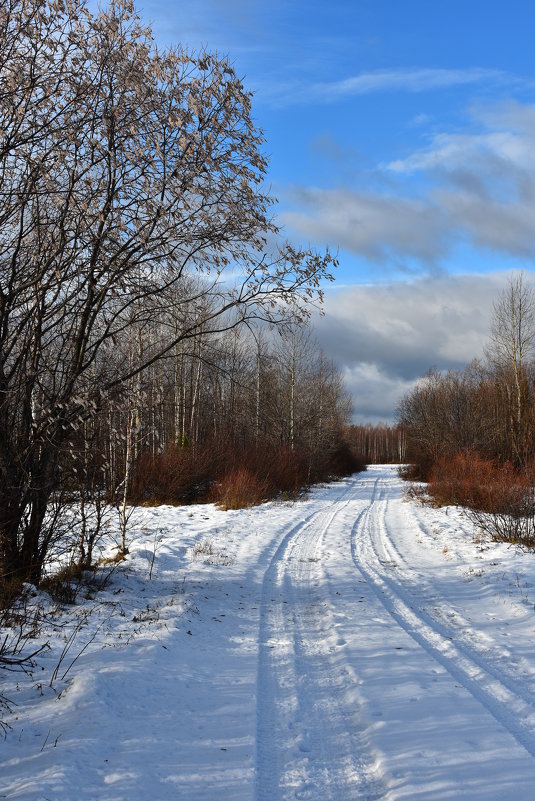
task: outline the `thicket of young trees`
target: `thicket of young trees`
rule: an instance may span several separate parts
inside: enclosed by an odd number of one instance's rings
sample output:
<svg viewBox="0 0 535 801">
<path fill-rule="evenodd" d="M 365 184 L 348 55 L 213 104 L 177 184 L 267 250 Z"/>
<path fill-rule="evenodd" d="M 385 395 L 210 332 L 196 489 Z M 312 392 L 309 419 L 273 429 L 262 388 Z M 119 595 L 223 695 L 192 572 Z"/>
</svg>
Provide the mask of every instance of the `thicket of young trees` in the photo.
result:
<svg viewBox="0 0 535 801">
<path fill-rule="evenodd" d="M 279 237 L 263 182 L 266 170 L 262 134 L 251 116 L 251 98 L 227 61 L 207 52 L 193 54 L 180 47 L 159 51 L 128 0 L 116 0 L 92 15 L 82 0 L 7 0 L 0 5 L 0 570 L 4 581 L 39 581 L 46 559 L 69 527 L 60 522 L 62 503 L 76 488 L 82 495 L 80 558 L 88 560 L 96 526 L 85 518 L 85 500 L 136 493 L 142 499 L 153 491 L 142 471 L 172 451 L 196 464 L 204 446 L 219 454 L 222 443 L 231 451 L 285 447 L 295 456 L 304 447 L 312 476 L 321 450 L 334 454 L 336 434 L 346 403 L 333 369 L 321 360 L 300 362 L 296 325 L 305 318 L 334 262 L 331 256 L 297 249 L 289 244 L 267 247 Z M 277 349 L 263 340 L 262 325 L 286 333 Z M 155 495 L 167 496 L 168 488 L 154 487 Z M 234 333 L 248 326 L 250 337 Z"/>
<path fill-rule="evenodd" d="M 88 487 L 85 464 L 100 472 L 98 487 L 104 488 L 108 498 L 120 496 L 139 503 L 214 500 L 228 505 L 258 501 L 282 491 L 293 493 L 307 483 L 351 471 L 357 464 L 342 436 L 352 408 L 336 367 L 325 359 L 302 326 L 280 333 L 261 330 L 235 330 L 214 336 L 205 333 L 183 345 L 177 345 L 169 355 L 135 377 L 128 392 L 109 400 L 79 433 L 76 461 L 66 459 L 66 472 L 74 486 L 80 473 Z M 131 347 L 145 347 L 145 337 L 155 336 L 162 342 L 166 332 L 156 325 L 133 343 Z"/>
<path fill-rule="evenodd" d="M 400 464 L 406 462 L 406 436 L 403 427 L 399 425 L 394 426 L 378 424 L 374 425 L 370 424 L 362 425 L 349 425 L 345 433 L 346 439 L 350 446 L 352 451 L 358 459 L 366 464 Z"/>
<path fill-rule="evenodd" d="M 507 531 L 507 539 L 511 539 L 511 525 L 517 533 L 519 541 L 530 544 L 535 542 L 535 350 L 535 292 L 523 274 L 514 274 L 495 304 L 489 341 L 484 360 L 472 363 L 465 370 L 443 373 L 432 371 L 400 402 L 397 419 L 407 435 L 408 476 L 428 481 L 431 494 L 440 502 L 464 504 L 479 514 L 477 523 L 494 534 Z"/>
</svg>

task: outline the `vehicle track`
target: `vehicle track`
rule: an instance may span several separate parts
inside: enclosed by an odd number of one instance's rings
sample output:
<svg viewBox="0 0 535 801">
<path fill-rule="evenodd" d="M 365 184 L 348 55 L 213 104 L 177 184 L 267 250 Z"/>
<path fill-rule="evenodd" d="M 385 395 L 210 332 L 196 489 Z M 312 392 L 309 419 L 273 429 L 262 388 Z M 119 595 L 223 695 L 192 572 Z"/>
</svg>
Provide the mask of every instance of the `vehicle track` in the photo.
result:
<svg viewBox="0 0 535 801">
<path fill-rule="evenodd" d="M 465 642 L 457 642 L 452 639 L 452 631 L 423 610 L 418 608 L 418 596 L 410 591 L 407 577 L 398 575 L 397 564 L 400 554 L 386 544 L 390 541 L 387 516 L 386 483 L 380 476 L 375 483 L 369 504 L 360 513 L 354 523 L 351 536 L 351 547 L 354 564 L 365 578 L 388 613 L 403 630 L 434 659 L 505 728 L 530 756 L 535 757 L 535 707 L 533 697 L 525 687 L 516 685 L 482 658 L 481 654 L 468 647 Z"/>
<path fill-rule="evenodd" d="M 473 635 L 472 626 L 457 606 L 453 609 L 449 603 L 437 593 L 437 587 L 431 585 L 427 577 L 422 571 L 408 562 L 394 540 L 389 535 L 387 529 L 384 525 L 375 531 L 376 537 L 373 546 L 377 557 L 391 568 L 389 573 L 418 606 L 420 615 L 446 637 L 454 638 L 457 646 L 473 659 L 483 663 L 487 672 L 491 673 L 535 710 L 535 698 L 531 687 L 523 683 L 524 678 L 516 672 L 508 661 L 511 655 L 502 643 L 497 644 L 495 640 L 479 629 L 476 639 Z M 409 505 L 407 510 L 412 525 L 422 536 L 429 533 Z M 384 520 L 387 518 L 390 502 L 388 496 L 385 500 Z M 414 587 L 418 587 L 417 598 L 414 594 Z"/>
<path fill-rule="evenodd" d="M 323 568 L 325 534 L 335 519 L 350 503 L 357 479 L 353 479 L 332 500 L 288 532 L 282 540 L 265 573 L 262 591 L 258 677 L 256 780 L 255 801 L 287 801 L 294 798 L 303 801 L 370 801 L 383 797 L 385 789 L 376 768 L 366 733 L 366 724 L 357 691 L 357 678 L 344 653 L 344 643 L 337 638 L 331 610 L 333 602 Z"/>
</svg>

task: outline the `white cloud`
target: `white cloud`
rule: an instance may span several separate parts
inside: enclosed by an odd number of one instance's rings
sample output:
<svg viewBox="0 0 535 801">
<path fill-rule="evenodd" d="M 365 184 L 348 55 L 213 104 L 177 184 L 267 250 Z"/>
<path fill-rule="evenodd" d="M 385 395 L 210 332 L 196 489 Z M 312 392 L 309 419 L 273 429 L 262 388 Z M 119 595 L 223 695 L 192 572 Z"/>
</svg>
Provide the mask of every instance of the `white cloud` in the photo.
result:
<svg viewBox="0 0 535 801">
<path fill-rule="evenodd" d="M 256 81 L 255 85 L 263 99 L 278 107 L 282 106 L 325 103 L 329 104 L 345 98 L 385 93 L 419 93 L 472 85 L 524 85 L 524 83 L 500 70 L 478 68 L 456 69 L 412 68 L 392 68 L 364 72 L 337 80 L 327 81 L 306 81 L 295 77 L 281 82 L 276 80 L 266 82 Z"/>
<path fill-rule="evenodd" d="M 498 170 L 535 170 L 535 107 L 509 103 L 493 107 L 475 109 L 472 113 L 472 124 L 481 130 L 465 133 L 436 133 L 426 148 L 417 151 L 406 158 L 394 160 L 382 166 L 385 170 L 400 174 L 408 174 L 420 171 L 437 170 L 452 172 L 469 169 L 473 171 L 488 169 L 494 174 Z"/>
<path fill-rule="evenodd" d="M 292 197 L 299 207 L 299 211 L 288 211 L 281 215 L 281 221 L 310 239 L 328 242 L 331 246 L 349 250 L 377 262 L 388 260 L 394 253 L 396 258 L 415 258 L 429 264 L 434 262 L 446 253 L 443 237 L 445 228 L 440 208 L 429 202 L 380 194 L 362 193 L 344 189 L 331 190 L 308 188 L 295 188 Z"/>
<path fill-rule="evenodd" d="M 488 160 L 505 161 L 514 166 L 535 167 L 535 156 L 524 139 L 509 132 L 499 132 L 483 135 L 457 134 L 437 134 L 428 148 L 417 152 L 404 159 L 395 160 L 385 165 L 384 168 L 398 174 L 429 170 L 457 170 L 469 164 L 473 170 L 476 165 Z"/>
<path fill-rule="evenodd" d="M 357 95 L 370 94 L 379 92 L 402 91 L 414 93 L 449 87 L 485 82 L 497 82 L 504 83 L 510 80 L 506 74 L 498 70 L 475 68 L 463 69 L 399 68 L 366 72 L 337 81 L 317 83 L 310 87 L 309 94 L 327 100 L 346 95 Z"/>
<path fill-rule="evenodd" d="M 325 351 L 341 368 L 354 401 L 355 419 L 361 421 L 392 420 L 401 397 L 414 385 L 415 381 L 432 367 L 443 370 L 461 369 L 475 358 L 482 357 L 488 337 L 493 303 L 506 282 L 506 273 L 495 273 L 486 276 L 468 275 L 436 277 L 388 284 L 356 286 L 331 290 L 326 295 L 324 317 L 315 320 L 314 329 L 319 343 Z"/>
<path fill-rule="evenodd" d="M 291 196 L 293 208 L 282 216 L 283 221 L 291 228 L 315 242 L 328 242 L 331 247 L 344 249 L 376 262 L 397 267 L 406 260 L 419 262 L 423 272 L 432 272 L 444 264 L 458 243 L 486 249 L 507 257 L 535 262 L 535 105 L 509 103 L 473 110 L 469 130 L 461 133 L 440 132 L 432 136 L 429 145 L 404 157 L 379 166 L 378 172 L 387 178 L 386 191 L 354 191 L 350 189 L 293 188 Z"/>
</svg>

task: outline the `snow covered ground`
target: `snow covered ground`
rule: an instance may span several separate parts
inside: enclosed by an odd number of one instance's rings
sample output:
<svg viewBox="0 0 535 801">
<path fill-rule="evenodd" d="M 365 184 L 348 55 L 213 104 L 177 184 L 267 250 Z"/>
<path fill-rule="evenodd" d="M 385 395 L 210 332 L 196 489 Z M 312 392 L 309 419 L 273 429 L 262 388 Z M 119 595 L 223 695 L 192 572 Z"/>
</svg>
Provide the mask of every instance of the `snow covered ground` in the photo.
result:
<svg viewBox="0 0 535 801">
<path fill-rule="evenodd" d="M 535 790 L 535 555 L 479 539 L 457 509 L 428 509 L 403 499 L 403 485 L 393 467 L 370 467 L 367 472 L 312 492 L 307 500 L 295 504 L 271 503 L 249 510 L 222 512 L 211 506 L 135 510 L 129 560 L 113 573 L 105 591 L 68 609 L 60 619 L 44 621 L 37 643 L 47 639 L 50 645 L 29 676 L 1 673 L 2 691 L 12 702 L 11 728 L 0 745 L 0 798 L 34 801 L 348 801 L 445 801 L 532 801 Z"/>
</svg>

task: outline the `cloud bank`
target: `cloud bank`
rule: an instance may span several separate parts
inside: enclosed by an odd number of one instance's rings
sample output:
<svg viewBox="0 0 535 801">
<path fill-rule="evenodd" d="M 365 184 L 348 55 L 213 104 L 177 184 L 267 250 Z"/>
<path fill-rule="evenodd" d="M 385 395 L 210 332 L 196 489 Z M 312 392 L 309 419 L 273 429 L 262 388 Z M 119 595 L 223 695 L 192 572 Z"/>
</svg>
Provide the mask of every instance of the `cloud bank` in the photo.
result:
<svg viewBox="0 0 535 801">
<path fill-rule="evenodd" d="M 432 202 L 386 194 L 360 192 L 347 189 L 319 189 L 302 187 L 293 189 L 292 200 L 300 208 L 282 214 L 283 223 L 309 239 L 324 240 L 334 246 L 357 254 L 377 263 L 409 258 L 414 258 L 424 263 L 433 264 L 448 253 L 448 245 L 443 210 Z"/>
<path fill-rule="evenodd" d="M 400 398 L 432 367 L 442 370 L 461 369 L 475 358 L 481 357 L 488 338 L 493 304 L 506 282 L 506 273 L 495 273 L 484 276 L 471 275 L 430 277 L 408 282 L 393 282 L 389 284 L 356 286 L 334 289 L 326 294 L 324 316 L 314 320 L 315 333 L 321 347 L 338 365 L 343 372 L 345 383 L 353 398 L 356 422 L 393 421 Z"/>
</svg>

